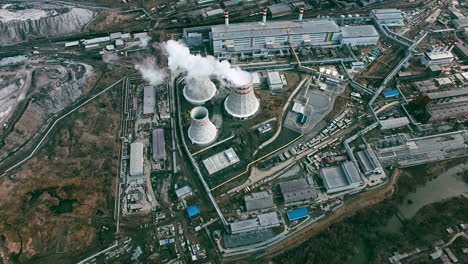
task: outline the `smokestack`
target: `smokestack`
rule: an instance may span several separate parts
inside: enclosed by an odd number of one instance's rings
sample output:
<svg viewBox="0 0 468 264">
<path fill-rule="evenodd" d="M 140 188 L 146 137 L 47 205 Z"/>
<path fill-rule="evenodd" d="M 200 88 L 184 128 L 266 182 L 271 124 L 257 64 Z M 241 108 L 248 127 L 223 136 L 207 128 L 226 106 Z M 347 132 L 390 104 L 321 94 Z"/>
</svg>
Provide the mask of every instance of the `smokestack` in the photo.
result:
<svg viewBox="0 0 468 264">
<path fill-rule="evenodd" d="M 243 119 L 249 118 L 255 114 L 258 110 L 260 105 L 258 100 L 255 96 L 253 88 L 252 79 L 250 79 L 248 83 L 244 85 L 231 84 L 231 91 L 229 95 L 226 99 L 224 103 L 225 109 L 228 114 L 236 118 Z"/>
<path fill-rule="evenodd" d="M 264 7 L 263 11 L 263 15 L 262 22 L 265 26 L 266 23 L 267 13 L 267 7 Z"/>
<path fill-rule="evenodd" d="M 190 103 L 194 105 L 201 105 L 212 99 L 215 95 L 217 90 L 213 82 L 208 78 L 204 78 L 200 79 L 196 78 L 186 78 L 186 85 L 183 90 L 183 94 L 185 99 Z"/>
<path fill-rule="evenodd" d="M 227 27 L 229 24 L 229 10 L 227 9 L 225 9 L 225 26 Z"/>
<path fill-rule="evenodd" d="M 303 4 L 300 8 L 299 19 L 299 21 L 302 21 L 303 17 L 304 11 L 305 6 Z"/>
<path fill-rule="evenodd" d="M 192 144 L 203 145 L 208 145 L 215 141 L 217 134 L 217 130 L 214 124 L 210 121 L 209 116 L 208 110 L 204 107 L 199 106 L 192 109 L 190 114 L 191 118 L 191 124 L 188 130 L 188 136 L 192 143 Z"/>
</svg>

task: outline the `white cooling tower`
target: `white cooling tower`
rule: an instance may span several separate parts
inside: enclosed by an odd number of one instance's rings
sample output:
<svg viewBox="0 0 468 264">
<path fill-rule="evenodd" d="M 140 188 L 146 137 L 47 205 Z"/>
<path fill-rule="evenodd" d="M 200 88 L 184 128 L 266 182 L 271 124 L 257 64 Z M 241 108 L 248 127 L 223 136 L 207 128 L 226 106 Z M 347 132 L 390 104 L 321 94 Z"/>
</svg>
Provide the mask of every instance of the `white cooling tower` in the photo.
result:
<svg viewBox="0 0 468 264">
<path fill-rule="evenodd" d="M 254 93 L 252 81 L 251 80 L 248 84 L 244 85 L 231 85 L 231 91 L 224 103 L 225 109 L 228 114 L 236 118 L 244 119 L 252 116 L 258 111 L 259 107 L 259 102 Z"/>
<path fill-rule="evenodd" d="M 186 79 L 186 85 L 183 90 L 183 94 L 186 100 L 190 103 L 196 105 L 201 105 L 212 99 L 216 93 L 216 87 L 212 81 L 208 78 L 199 79 L 193 78 L 189 78 L 191 79 Z"/>
<path fill-rule="evenodd" d="M 214 124 L 210 121 L 209 116 L 208 110 L 204 107 L 199 106 L 191 109 L 191 125 L 188 130 L 188 135 L 193 144 L 202 145 L 208 145 L 215 141 L 217 134 L 217 130 Z"/>
</svg>

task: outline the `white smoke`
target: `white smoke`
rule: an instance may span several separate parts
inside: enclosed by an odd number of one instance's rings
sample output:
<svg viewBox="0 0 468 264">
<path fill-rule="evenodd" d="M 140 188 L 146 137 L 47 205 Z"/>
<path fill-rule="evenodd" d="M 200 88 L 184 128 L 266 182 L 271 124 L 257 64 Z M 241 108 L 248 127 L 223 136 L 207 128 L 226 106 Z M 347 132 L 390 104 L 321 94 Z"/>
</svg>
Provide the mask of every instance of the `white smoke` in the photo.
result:
<svg viewBox="0 0 468 264">
<path fill-rule="evenodd" d="M 139 46 L 143 48 L 146 48 L 151 40 L 151 37 L 147 35 L 145 36 L 141 36 L 140 38 L 140 42 Z"/>
<path fill-rule="evenodd" d="M 191 54 L 189 48 L 179 42 L 172 40 L 168 40 L 163 46 L 166 52 L 167 52 L 169 69 L 174 72 L 179 71 L 186 73 L 188 79 L 192 78 L 199 79 L 207 78 L 210 76 L 215 76 L 222 81 L 225 79 L 237 85 L 245 85 L 251 82 L 252 78 L 251 74 L 236 67 L 234 67 L 227 61 L 218 61 L 215 57 L 211 56 L 202 57 L 201 55 L 195 55 Z"/>
<path fill-rule="evenodd" d="M 156 62 L 156 58 L 152 57 L 147 57 L 140 63 L 135 64 L 135 69 L 137 69 L 140 73 L 141 74 L 143 79 L 149 83 L 150 85 L 155 86 L 159 85 L 163 83 L 167 76 L 167 73 L 162 69 L 158 67 Z"/>
<path fill-rule="evenodd" d="M 102 60 L 107 64 L 113 64 L 119 60 L 119 58 L 116 54 L 110 53 L 104 53 L 102 56 Z"/>
</svg>

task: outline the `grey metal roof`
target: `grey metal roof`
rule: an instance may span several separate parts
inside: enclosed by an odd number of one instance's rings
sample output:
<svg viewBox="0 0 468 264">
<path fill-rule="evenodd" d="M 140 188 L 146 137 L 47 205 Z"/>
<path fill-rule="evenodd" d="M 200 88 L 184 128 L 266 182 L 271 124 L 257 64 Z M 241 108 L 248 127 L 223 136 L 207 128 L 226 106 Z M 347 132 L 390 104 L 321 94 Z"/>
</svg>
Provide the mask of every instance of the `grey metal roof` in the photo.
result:
<svg viewBox="0 0 468 264">
<path fill-rule="evenodd" d="M 256 210 L 261 209 L 274 207 L 275 205 L 273 201 L 273 195 L 265 191 L 263 192 L 256 192 L 245 196 L 244 198 L 247 210 L 248 211 Z"/>
<path fill-rule="evenodd" d="M 245 232 L 255 230 L 258 228 L 258 219 L 254 218 L 256 219 L 250 219 L 238 221 L 230 223 L 231 232 L 234 233 Z"/>
<path fill-rule="evenodd" d="M 339 29 L 337 25 L 334 21 L 325 20 L 315 21 L 305 21 L 301 22 L 293 21 L 267 21 L 266 25 L 264 25 L 259 22 L 252 22 L 231 24 L 227 27 L 224 25 L 215 25 L 211 27 L 213 40 L 233 39 L 251 37 L 271 36 L 282 35 L 288 35 L 288 29 L 291 35 L 298 34 L 328 33 L 331 32 L 339 32 Z"/>
<path fill-rule="evenodd" d="M 348 183 L 344 174 L 340 166 L 333 166 L 331 167 L 323 168 L 321 169 L 323 182 L 327 189 L 332 189 L 342 187 L 347 185 Z"/>
<path fill-rule="evenodd" d="M 409 124 L 409 119 L 406 117 L 401 117 L 399 118 L 390 118 L 386 120 L 380 120 L 379 122 L 383 130 L 384 129 L 388 129 L 400 127 L 404 126 Z"/>
<path fill-rule="evenodd" d="M 391 8 L 387 9 L 375 9 L 371 11 L 378 14 L 387 13 L 399 13 L 403 12 L 399 9 L 396 9 Z"/>
<path fill-rule="evenodd" d="M 375 17 L 380 20 L 397 19 L 403 19 L 403 15 L 402 14 L 394 13 L 386 13 L 384 14 L 374 14 Z"/>
<path fill-rule="evenodd" d="M 428 93 L 427 96 L 431 99 L 438 99 L 442 98 L 460 96 L 464 96 L 468 95 L 468 88 L 463 88 L 465 89 L 457 89 L 439 92 Z"/>
<path fill-rule="evenodd" d="M 152 130 L 152 147 L 153 159 L 156 160 L 164 160 L 166 155 L 165 150 L 164 130 L 160 128 Z"/>
<path fill-rule="evenodd" d="M 179 198 L 186 196 L 192 193 L 192 191 L 190 187 L 191 186 L 186 185 L 182 187 L 175 190 L 176 196 Z"/>
<path fill-rule="evenodd" d="M 284 199 L 286 203 L 303 200 L 314 198 L 318 195 L 316 190 L 313 186 L 309 185 L 305 179 L 299 179 L 281 183 L 280 184 L 280 188 Z"/>
<path fill-rule="evenodd" d="M 361 165 L 362 169 L 364 172 L 365 173 L 369 173 L 373 171 L 374 169 L 374 168 L 370 160 L 364 151 L 360 151 L 356 153 L 356 156 Z"/>
<path fill-rule="evenodd" d="M 271 72 L 268 72 L 267 74 L 269 83 L 272 84 L 282 84 L 282 80 L 280 75 L 279 72 L 275 71 Z"/>
<path fill-rule="evenodd" d="M 345 172 L 348 177 L 347 177 L 350 184 L 353 183 L 361 182 L 362 180 L 358 170 L 355 164 L 352 161 L 342 162 L 342 168 Z"/>
<path fill-rule="evenodd" d="M 272 212 L 270 212 L 258 215 L 259 226 L 264 227 L 271 227 L 280 225 L 277 213 L 274 211 Z"/>
<path fill-rule="evenodd" d="M 277 3 L 279 4 L 275 4 L 268 6 L 268 8 L 272 14 L 273 17 L 278 14 L 281 13 L 287 13 L 292 11 L 290 6 L 288 4 L 284 3 Z"/>
<path fill-rule="evenodd" d="M 358 26 L 352 26 L 340 27 L 340 29 L 342 33 L 342 37 L 345 38 L 367 37 L 378 37 L 379 35 L 374 26 L 370 25 L 362 25 Z"/>
<path fill-rule="evenodd" d="M 143 113 L 144 115 L 148 114 L 152 114 L 154 113 L 155 105 L 155 91 L 154 87 L 150 86 L 146 86 L 148 87 L 144 87 L 143 104 Z"/>
<path fill-rule="evenodd" d="M 138 176 L 142 174 L 143 174 L 143 143 L 137 142 L 133 142 L 135 143 L 130 144 L 130 167 L 129 171 L 131 176 Z"/>
</svg>

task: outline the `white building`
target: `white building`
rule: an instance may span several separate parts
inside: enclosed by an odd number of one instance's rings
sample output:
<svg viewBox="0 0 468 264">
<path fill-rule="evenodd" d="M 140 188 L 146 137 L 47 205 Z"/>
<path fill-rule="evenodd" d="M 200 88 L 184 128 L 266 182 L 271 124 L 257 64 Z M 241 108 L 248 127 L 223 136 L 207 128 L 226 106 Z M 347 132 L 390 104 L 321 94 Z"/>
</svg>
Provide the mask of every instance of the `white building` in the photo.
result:
<svg viewBox="0 0 468 264">
<path fill-rule="evenodd" d="M 401 10 L 397 9 L 378 9 L 376 10 L 372 10 L 370 13 L 370 17 L 376 21 L 378 23 L 382 25 L 385 25 L 389 27 L 399 27 L 404 26 L 404 18 L 403 13 Z"/>
<path fill-rule="evenodd" d="M 283 89 L 283 83 L 279 72 L 274 71 L 276 72 L 268 72 L 267 75 L 267 80 L 270 90 L 276 90 Z"/>
<path fill-rule="evenodd" d="M 428 67 L 431 65 L 446 65 L 451 63 L 454 59 L 454 57 L 450 50 L 442 51 L 435 50 L 433 51 L 428 53 L 424 53 L 423 57 L 421 59 L 421 63 Z"/>
<path fill-rule="evenodd" d="M 340 27 L 341 33 L 341 44 L 347 44 L 353 46 L 357 46 L 376 45 L 379 40 L 379 35 L 376 29 L 371 25 L 360 25 L 358 26 L 350 26 Z"/>
<path fill-rule="evenodd" d="M 144 147 L 143 143 L 137 142 L 135 142 L 130 145 L 130 176 L 143 176 L 144 171 L 143 170 L 144 166 L 143 157 L 143 151 Z"/>
</svg>

